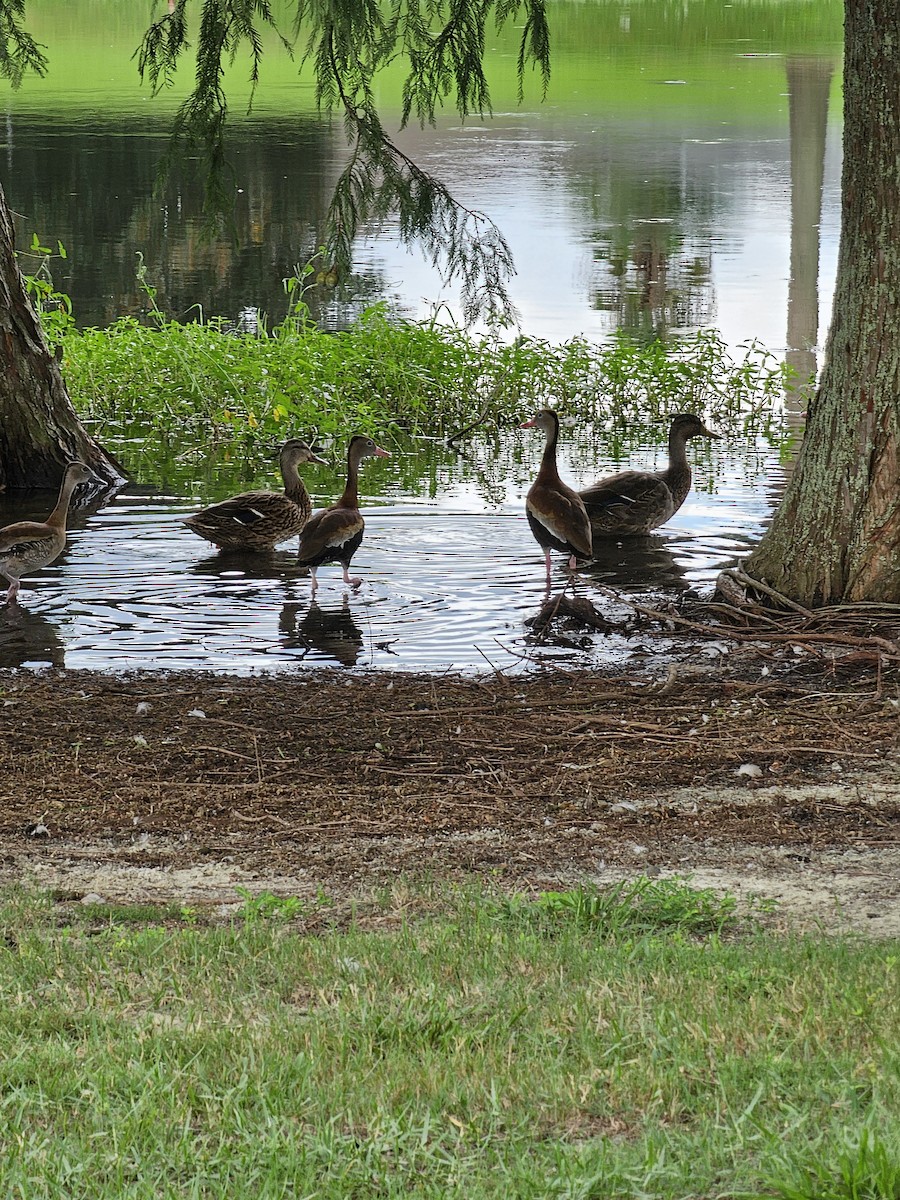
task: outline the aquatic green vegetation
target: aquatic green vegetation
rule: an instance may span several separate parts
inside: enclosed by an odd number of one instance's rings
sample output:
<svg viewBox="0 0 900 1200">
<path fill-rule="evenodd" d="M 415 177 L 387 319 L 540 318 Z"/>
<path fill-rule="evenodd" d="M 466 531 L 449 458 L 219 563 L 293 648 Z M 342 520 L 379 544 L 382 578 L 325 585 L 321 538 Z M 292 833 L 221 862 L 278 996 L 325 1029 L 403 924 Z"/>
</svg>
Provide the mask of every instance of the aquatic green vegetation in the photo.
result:
<svg viewBox="0 0 900 1200">
<path fill-rule="evenodd" d="M 311 904 L 291 896 L 240 897 L 231 920 L 204 908 L 147 910 L 51 903 L 49 897 L 15 890 L 0 896 L 0 1027 L 5 1195 L 103 1197 L 243 1195 L 250 1180 L 259 1197 L 533 1198 L 763 1196 L 795 1200 L 895 1200 L 900 1167 L 897 944 L 771 931 L 730 897 L 713 897 L 684 879 L 594 892 L 598 900 L 585 911 L 584 892 L 507 900 L 489 883 L 415 885 L 402 879 L 380 896 Z"/>
<path fill-rule="evenodd" d="M 128 317 L 102 329 L 67 330 L 62 337 L 65 376 L 75 407 L 110 444 L 153 431 L 163 437 L 214 442 L 269 442 L 293 434 L 343 437 L 353 430 L 369 430 L 386 439 L 410 435 L 445 436 L 479 419 L 487 431 L 515 422 L 539 406 L 551 405 L 564 414 L 618 434 L 630 426 L 644 429 L 681 410 L 702 412 L 722 430 L 779 438 L 786 369 L 761 347 L 752 343 L 736 361 L 714 330 L 666 343 L 636 344 L 623 337 L 602 346 L 577 337 L 561 345 L 522 336 L 511 340 L 500 332 L 477 337 L 454 325 L 393 319 L 381 306 L 373 307 L 348 330 L 325 333 L 296 311 L 271 330 L 243 332 L 216 320 L 181 325 L 154 310 L 151 324 Z"/>
</svg>

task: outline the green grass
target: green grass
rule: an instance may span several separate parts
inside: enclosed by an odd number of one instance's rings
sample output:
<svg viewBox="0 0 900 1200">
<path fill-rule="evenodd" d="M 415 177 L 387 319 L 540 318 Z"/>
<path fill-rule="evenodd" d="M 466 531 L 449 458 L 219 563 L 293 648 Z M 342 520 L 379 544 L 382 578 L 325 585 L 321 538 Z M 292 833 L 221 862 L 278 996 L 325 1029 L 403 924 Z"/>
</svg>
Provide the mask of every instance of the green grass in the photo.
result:
<svg viewBox="0 0 900 1200">
<path fill-rule="evenodd" d="M 482 886 L 385 897 L 384 912 L 367 909 L 370 929 L 317 898 L 315 931 L 303 931 L 309 907 L 245 895 L 233 921 L 216 925 L 195 911 L 135 924 L 133 910 L 84 913 L 23 892 L 7 893 L 0 905 L 0 1195 L 22 1197 L 253 1197 L 559 1198 L 765 1196 L 896 1200 L 900 1152 L 897 944 L 771 933 L 724 900 L 680 882 L 643 881 L 605 893 L 581 889 L 569 904 L 561 893 L 511 901 Z"/>
</svg>

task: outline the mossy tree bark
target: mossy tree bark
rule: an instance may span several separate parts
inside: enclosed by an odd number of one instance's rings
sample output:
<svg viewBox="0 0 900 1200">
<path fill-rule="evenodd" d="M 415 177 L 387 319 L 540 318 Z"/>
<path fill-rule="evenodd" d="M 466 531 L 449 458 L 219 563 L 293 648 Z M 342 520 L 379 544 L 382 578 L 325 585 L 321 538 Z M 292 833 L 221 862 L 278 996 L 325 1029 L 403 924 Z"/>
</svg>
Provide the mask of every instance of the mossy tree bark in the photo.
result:
<svg viewBox="0 0 900 1200">
<path fill-rule="evenodd" d="M 77 459 L 86 463 L 107 486 L 122 483 L 122 472 L 104 450 L 89 436 L 73 409 L 56 358 L 49 352 L 37 314 L 27 295 L 15 255 L 12 222 L 4 194 L 0 188 L 0 489 L 58 487 L 67 462 Z"/>
<path fill-rule="evenodd" d="M 790 482 L 768 531 L 744 564 L 745 572 L 806 606 L 859 601 L 900 602 L 900 202 L 900 60 L 896 0 L 845 0 L 844 139 L 841 233 L 833 313 L 820 384 L 809 410 L 805 436 Z"/>
</svg>

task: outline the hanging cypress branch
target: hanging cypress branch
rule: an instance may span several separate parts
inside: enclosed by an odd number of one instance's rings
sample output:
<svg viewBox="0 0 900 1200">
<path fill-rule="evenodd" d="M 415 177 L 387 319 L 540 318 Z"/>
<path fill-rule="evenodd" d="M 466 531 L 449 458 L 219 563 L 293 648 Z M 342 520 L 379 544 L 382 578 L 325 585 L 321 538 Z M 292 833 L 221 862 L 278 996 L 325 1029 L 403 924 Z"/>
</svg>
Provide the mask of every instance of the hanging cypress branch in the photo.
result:
<svg viewBox="0 0 900 1200">
<path fill-rule="evenodd" d="M 287 53 L 293 53 L 290 41 L 279 33 L 269 0 L 203 0 L 197 43 L 194 89 L 176 112 L 170 142 L 160 166 L 161 183 L 189 152 L 199 158 L 204 186 L 204 218 L 208 229 L 225 223 L 230 225 L 234 182 L 226 151 L 228 103 L 223 84 L 224 68 L 246 44 L 251 54 L 249 112 L 258 86 L 263 49 L 260 26 L 268 26 L 276 32 Z M 150 25 L 136 54 L 141 78 L 147 78 L 154 93 L 173 85 L 179 59 L 189 47 L 186 14 L 188 0 L 176 0 L 172 10 Z"/>
<path fill-rule="evenodd" d="M 326 0 L 298 0 L 294 33 L 304 24 L 311 29 L 305 54 L 314 61 L 318 104 L 324 110 L 343 108 L 351 159 L 336 185 L 330 210 L 327 249 L 340 275 L 350 271 L 353 239 L 362 225 L 396 211 L 404 244 L 418 243 L 445 280 L 460 282 L 464 318 L 468 323 L 483 315 L 509 324 L 517 318 L 506 286 L 515 269 L 509 247 L 498 228 L 485 214 L 470 209 L 457 200 L 440 180 L 418 166 L 386 133 L 379 119 L 373 91 L 376 70 L 398 55 L 405 55 L 410 67 L 404 83 L 401 129 L 414 117 L 421 126 L 433 125 L 444 100 L 453 94 L 460 117 L 491 112 L 490 92 L 483 67 L 487 21 L 493 11 L 498 26 L 526 11 L 518 59 L 519 93 L 521 98 L 526 64 L 533 60 L 541 70 L 544 90 L 549 80 L 549 37 L 543 0 L 427 0 L 395 0 L 389 20 L 374 0 L 338 5 Z"/>
<path fill-rule="evenodd" d="M 32 71 L 42 77 L 47 73 L 48 61 L 42 50 L 47 48 L 38 44 L 33 37 L 24 30 L 22 25 L 25 15 L 25 0 L 3 0 L 0 4 L 0 77 L 8 79 L 14 88 L 18 88 L 27 72 Z"/>
<path fill-rule="evenodd" d="M 326 246 L 339 276 L 347 277 L 352 266 L 352 245 L 360 227 L 396 212 L 404 244 L 418 243 L 446 281 L 459 281 L 466 321 L 485 314 L 509 323 L 516 316 L 505 286 L 514 271 L 510 250 L 500 231 L 486 215 L 463 206 L 440 180 L 418 166 L 382 128 L 375 101 L 374 82 L 379 69 L 401 57 L 409 64 L 403 86 L 401 129 L 415 118 L 421 127 L 434 124 L 438 112 L 452 96 L 459 117 L 491 113 L 491 98 L 483 63 L 490 17 L 498 28 L 525 15 L 518 55 L 519 98 L 529 62 L 540 70 L 545 91 L 549 78 L 549 37 L 544 0 L 295 0 L 293 37 L 308 29 L 305 58 L 314 64 L 318 108 L 326 113 L 342 109 L 351 158 L 337 184 L 330 208 Z M 205 185 L 204 211 L 208 221 L 219 222 L 230 214 L 233 197 L 225 145 L 229 101 L 223 85 L 224 70 L 242 47 L 250 48 L 251 107 L 263 54 L 262 30 L 273 29 L 288 54 L 293 43 L 279 31 L 270 0 L 201 0 L 194 87 L 177 112 L 163 170 L 168 171 L 189 151 L 200 157 Z M 139 70 L 154 92 L 173 85 L 178 62 L 190 49 L 187 24 L 188 0 L 175 0 L 170 11 L 151 23 L 136 53 Z M 42 49 L 22 30 L 25 0 L 0 0 L 0 72 L 18 83 L 26 70 L 46 71 Z"/>
<path fill-rule="evenodd" d="M 438 179 L 423 170 L 386 135 L 374 112 L 354 114 L 356 134 L 350 161 L 337 181 L 329 213 L 328 249 L 339 272 L 350 271 L 353 239 L 360 226 L 397 212 L 401 239 L 407 246 L 417 242 L 446 282 L 459 281 L 464 318 L 469 324 L 481 316 L 508 325 L 518 318 L 505 285 L 514 272 L 511 250 L 497 227 L 485 214 L 461 205 Z"/>
</svg>

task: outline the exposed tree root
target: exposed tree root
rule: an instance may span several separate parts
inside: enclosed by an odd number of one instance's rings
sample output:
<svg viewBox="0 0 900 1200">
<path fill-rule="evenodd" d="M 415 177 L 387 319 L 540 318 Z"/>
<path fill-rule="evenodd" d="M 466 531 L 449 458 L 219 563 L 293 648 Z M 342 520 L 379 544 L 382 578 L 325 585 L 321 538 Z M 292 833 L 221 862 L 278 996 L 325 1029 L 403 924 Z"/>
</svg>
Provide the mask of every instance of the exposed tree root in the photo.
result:
<svg viewBox="0 0 900 1200">
<path fill-rule="evenodd" d="M 803 648 L 813 655 L 831 649 L 833 653 L 855 653 L 859 662 L 864 655 L 876 663 L 880 660 L 900 662 L 900 605 L 865 603 L 834 605 L 812 610 L 796 604 L 766 585 L 761 585 L 739 571 L 727 571 L 719 576 L 716 597 L 709 601 L 688 599 L 658 607 L 642 603 L 607 588 L 601 590 L 635 613 L 670 630 L 681 629 L 706 638 L 760 644 L 786 644 Z M 758 595 L 749 597 L 743 589 L 757 591 Z"/>
</svg>

